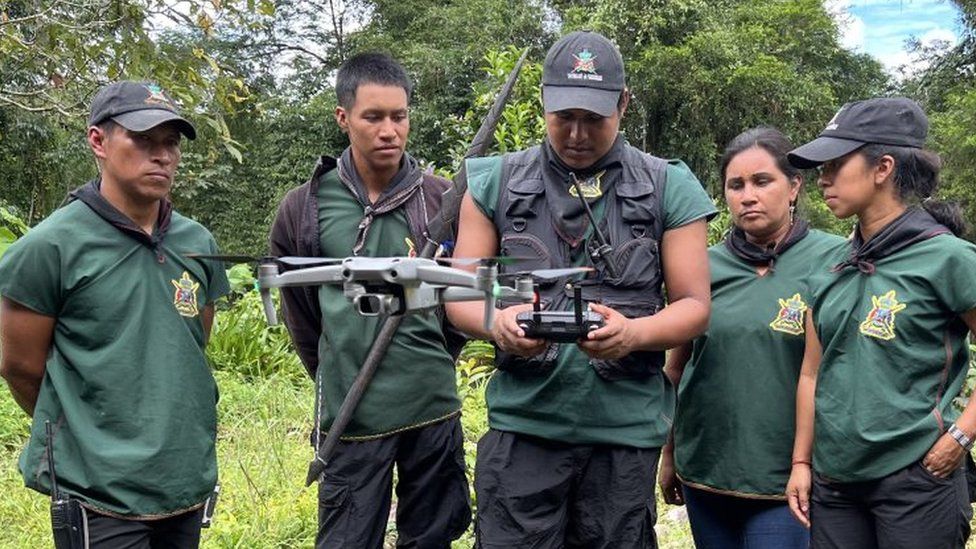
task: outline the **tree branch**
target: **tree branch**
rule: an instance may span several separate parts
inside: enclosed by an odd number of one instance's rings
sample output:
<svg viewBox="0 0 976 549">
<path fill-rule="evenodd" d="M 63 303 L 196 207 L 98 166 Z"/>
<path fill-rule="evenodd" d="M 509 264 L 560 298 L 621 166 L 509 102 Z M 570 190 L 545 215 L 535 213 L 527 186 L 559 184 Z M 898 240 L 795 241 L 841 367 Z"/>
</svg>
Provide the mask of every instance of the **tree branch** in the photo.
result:
<svg viewBox="0 0 976 549">
<path fill-rule="evenodd" d="M 314 58 L 318 61 L 323 64 L 327 63 L 327 59 L 324 57 L 304 47 L 280 42 L 274 42 L 267 44 L 269 48 L 275 48 L 275 53 L 279 53 L 283 51 L 298 51 L 306 54 Z"/>
<path fill-rule="evenodd" d="M 78 113 L 73 113 L 64 109 L 60 105 L 52 104 L 45 106 L 30 106 L 14 100 L 0 93 L 0 102 L 17 108 L 27 112 L 49 112 L 54 111 L 68 117 L 73 117 Z"/>
</svg>

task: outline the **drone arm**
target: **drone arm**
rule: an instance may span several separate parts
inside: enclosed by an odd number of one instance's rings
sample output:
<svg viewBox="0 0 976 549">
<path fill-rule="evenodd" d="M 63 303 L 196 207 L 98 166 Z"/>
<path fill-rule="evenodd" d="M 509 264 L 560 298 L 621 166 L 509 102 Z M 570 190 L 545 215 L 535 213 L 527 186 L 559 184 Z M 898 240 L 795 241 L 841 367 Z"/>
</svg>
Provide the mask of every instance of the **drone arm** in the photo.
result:
<svg viewBox="0 0 976 549">
<path fill-rule="evenodd" d="M 303 286 L 342 282 L 342 266 L 338 265 L 315 267 L 294 270 L 279 274 L 277 265 L 271 264 L 259 265 L 258 274 L 258 286 L 266 319 L 270 326 L 278 325 L 277 316 L 269 289 L 291 286 Z"/>
<path fill-rule="evenodd" d="M 331 265 L 291 270 L 280 274 L 264 274 L 263 265 L 259 279 L 259 286 L 263 289 L 267 288 L 297 286 L 311 286 L 327 284 L 335 284 L 344 282 L 343 271 L 345 267 L 341 265 Z"/>
<path fill-rule="evenodd" d="M 446 287 L 441 289 L 440 296 L 440 301 L 444 303 L 451 302 L 484 301 L 490 296 L 490 291 L 489 293 L 471 288 L 455 287 Z"/>
<path fill-rule="evenodd" d="M 418 279 L 429 284 L 449 286 L 452 289 L 466 289 L 477 288 L 478 280 L 475 274 L 455 268 L 436 265 L 425 265 L 417 267 L 416 271 Z M 481 297 L 473 299 L 478 299 L 482 298 L 484 294 L 483 290 L 476 290 Z"/>
</svg>

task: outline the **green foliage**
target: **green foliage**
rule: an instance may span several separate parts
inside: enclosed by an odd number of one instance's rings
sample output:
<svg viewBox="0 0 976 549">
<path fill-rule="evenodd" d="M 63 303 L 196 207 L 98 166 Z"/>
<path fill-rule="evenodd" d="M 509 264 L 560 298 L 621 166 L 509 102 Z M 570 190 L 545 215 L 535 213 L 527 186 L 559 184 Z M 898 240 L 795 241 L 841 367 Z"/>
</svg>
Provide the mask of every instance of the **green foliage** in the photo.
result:
<svg viewBox="0 0 976 549">
<path fill-rule="evenodd" d="M 961 413 L 976 389 L 976 345 L 970 343 L 969 347 L 970 357 L 970 366 L 968 371 L 960 395 L 953 400 L 954 405 Z"/>
<path fill-rule="evenodd" d="M 160 83 L 188 108 L 203 106 L 231 109 L 247 99 L 248 89 L 238 75 L 228 72 L 206 48 L 207 40 L 216 33 L 232 30 L 246 20 L 250 2 L 227 0 L 220 2 L 193 0 L 178 7 L 172 3 L 123 0 L 112 2 L 73 2 L 66 0 L 49 0 L 40 4 L 18 0 L 5 0 L 0 3 L 0 57 L 6 61 L 0 68 L 0 105 L 30 112 L 56 112 L 68 117 L 85 115 L 88 100 L 96 87 L 108 81 L 125 78 L 138 79 L 150 78 Z M 200 113 L 205 120 L 221 120 L 212 109 Z M 181 30 L 168 30 L 172 25 Z"/>
<path fill-rule="evenodd" d="M 20 448 L 30 435 L 30 419 L 15 402 L 5 387 L 0 392 L 5 393 L 4 397 L 0 399 L 0 455 L 6 452 L 12 452 Z"/>
<path fill-rule="evenodd" d="M 219 406 L 218 461 L 222 488 L 213 527 L 204 532 L 202 547 L 307 547 L 313 545 L 317 518 L 317 499 L 314 487 L 305 489 L 303 474 L 311 453 L 307 436 L 312 428 L 312 405 L 314 398 L 311 383 L 295 384 L 290 375 L 273 374 L 257 379 L 249 379 L 234 372 L 215 372 L 221 395 Z"/>
<path fill-rule="evenodd" d="M 969 206 L 966 211 L 967 220 L 971 228 L 976 226 L 976 211 L 971 206 L 976 205 L 976 188 L 973 184 L 976 179 L 976 80 L 966 85 L 961 85 L 946 95 L 939 111 L 931 113 L 930 118 L 932 124 L 933 146 L 943 158 L 942 186 L 939 194 L 943 197 L 959 201 Z"/>
<path fill-rule="evenodd" d="M 333 90 L 327 88 L 305 102 L 292 103 L 281 98 L 266 98 L 255 111 L 229 117 L 229 126 L 247 153 L 238 165 L 227 152 L 189 148 L 184 158 L 174 191 L 174 203 L 181 212 L 194 218 L 210 228 L 222 249 L 229 252 L 261 255 L 267 248 L 269 229 L 279 202 L 286 192 L 307 180 L 318 157 L 323 154 L 337 155 L 347 144 L 347 140 L 333 120 L 335 101 Z"/>
<path fill-rule="evenodd" d="M 976 225 L 976 188 L 974 184 L 976 173 L 976 131 L 976 3 L 971 0 L 954 0 L 961 13 L 959 34 L 960 39 L 954 46 L 927 48 L 916 45 L 916 54 L 929 65 L 926 70 L 902 82 L 899 92 L 914 98 L 922 104 L 931 120 L 929 145 L 942 156 L 943 163 L 941 175 L 942 185 L 936 194 L 941 198 L 960 201 L 964 207 L 964 214 L 970 227 L 970 238 L 974 237 L 973 229 Z"/>
<path fill-rule="evenodd" d="M 251 290 L 234 302 L 229 310 L 223 311 L 217 316 L 208 345 L 207 352 L 214 371 L 233 373 L 244 379 L 260 379 L 273 375 L 278 375 L 291 380 L 297 385 L 307 382 L 307 376 L 296 354 L 292 351 L 290 338 L 283 325 L 271 327 L 267 325 L 258 292 Z"/>
<path fill-rule="evenodd" d="M 541 142 L 545 134 L 545 124 L 540 92 L 542 67 L 541 63 L 527 59 L 523 66 L 517 83 L 494 132 L 494 139 L 488 154 L 499 154 L 523 149 Z M 446 129 L 451 145 L 450 149 L 455 171 L 460 168 L 459 164 L 473 138 L 523 51 L 512 45 L 500 50 L 489 50 L 484 56 L 482 70 L 487 78 L 474 83 L 474 106 L 462 116 L 453 117 L 447 125 Z"/>
<path fill-rule="evenodd" d="M 230 286 L 232 296 L 240 296 L 255 289 L 256 278 L 250 265 L 244 264 L 238 264 L 227 270 L 227 275 Z"/>
<path fill-rule="evenodd" d="M 707 229 L 707 245 L 711 246 L 724 240 L 728 232 L 732 227 L 732 219 L 727 207 L 722 203 L 717 205 L 719 212 L 708 224 Z"/>
<path fill-rule="evenodd" d="M 373 0 L 372 16 L 364 28 L 350 36 L 350 52 L 377 49 L 390 52 L 404 64 L 415 80 L 411 112 L 411 149 L 413 153 L 437 166 L 447 166 L 459 157 L 453 154 L 456 141 L 445 134 L 445 126 L 474 107 L 472 84 L 483 80 L 482 62 L 486 50 L 498 50 L 509 44 L 520 50 L 528 47 L 536 57 L 542 57 L 552 38 L 543 25 L 546 18 L 545 3 L 539 0 L 453 0 L 437 2 L 426 0 Z"/>
<path fill-rule="evenodd" d="M 488 416 L 485 392 L 493 371 L 494 347 L 487 341 L 472 340 L 463 349 L 456 366 L 457 386 L 458 394 L 462 404 L 462 414 L 461 421 L 464 434 L 465 464 L 469 480 L 473 479 L 476 459 L 477 442 L 488 430 Z M 473 483 L 469 485 L 472 501 L 476 504 Z M 460 547 L 471 547 L 474 543 L 469 543 Z"/>
<path fill-rule="evenodd" d="M 10 209 L 0 201 L 0 258 L 9 246 L 28 231 L 28 227 L 26 223 Z"/>
<path fill-rule="evenodd" d="M 27 112 L 0 107 L 0 173 L 4 173 L 4 182 L 0 189 L 0 200 L 17 207 L 25 223 L 32 225 L 47 215 L 61 203 L 71 189 L 80 185 L 96 174 L 95 164 L 88 152 L 84 137 L 83 126 L 76 120 L 57 120 L 50 114 Z"/>
</svg>

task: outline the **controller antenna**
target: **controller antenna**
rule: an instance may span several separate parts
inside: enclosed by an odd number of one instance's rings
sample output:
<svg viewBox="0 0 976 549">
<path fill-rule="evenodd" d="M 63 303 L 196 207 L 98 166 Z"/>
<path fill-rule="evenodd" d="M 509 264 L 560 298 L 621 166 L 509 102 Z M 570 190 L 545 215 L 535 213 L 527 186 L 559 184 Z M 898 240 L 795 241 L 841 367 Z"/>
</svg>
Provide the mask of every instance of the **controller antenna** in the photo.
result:
<svg viewBox="0 0 976 549">
<path fill-rule="evenodd" d="M 573 299 L 574 304 L 575 322 L 578 327 L 582 327 L 583 323 L 582 298 L 580 285 L 574 284 L 572 285 L 574 294 Z"/>
</svg>

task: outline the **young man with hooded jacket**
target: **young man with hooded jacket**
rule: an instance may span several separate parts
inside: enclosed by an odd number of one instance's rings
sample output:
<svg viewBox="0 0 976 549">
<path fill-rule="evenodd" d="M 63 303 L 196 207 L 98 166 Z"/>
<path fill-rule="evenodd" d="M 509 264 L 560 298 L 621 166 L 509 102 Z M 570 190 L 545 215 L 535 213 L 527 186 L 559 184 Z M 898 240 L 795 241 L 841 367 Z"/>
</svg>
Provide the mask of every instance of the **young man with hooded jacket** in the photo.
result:
<svg viewBox="0 0 976 549">
<path fill-rule="evenodd" d="M 454 363 L 437 315 L 412 315 L 405 318 L 319 482 L 319 525 L 316 547 L 382 548 L 390 506 L 394 465 L 397 469 L 397 545 L 401 547 L 446 548 L 465 531 L 470 521 L 468 488 L 465 472 L 459 402 L 455 386 Z M 408 105 L 411 85 L 402 67 L 385 54 L 360 54 L 348 60 L 338 71 L 336 120 L 351 142 L 339 158 L 321 157 L 309 182 L 289 192 L 280 206 L 271 233 L 272 254 L 335 257 L 360 256 L 372 257 L 411 256 L 423 247 L 427 222 L 435 216 L 448 181 L 423 173 L 415 159 L 405 151 L 409 128 Z M 303 363 L 316 382 L 316 427 L 312 444 L 319 447 L 382 325 L 381 318 L 359 316 L 340 286 L 324 285 L 282 289 L 285 321 Z"/>
</svg>

